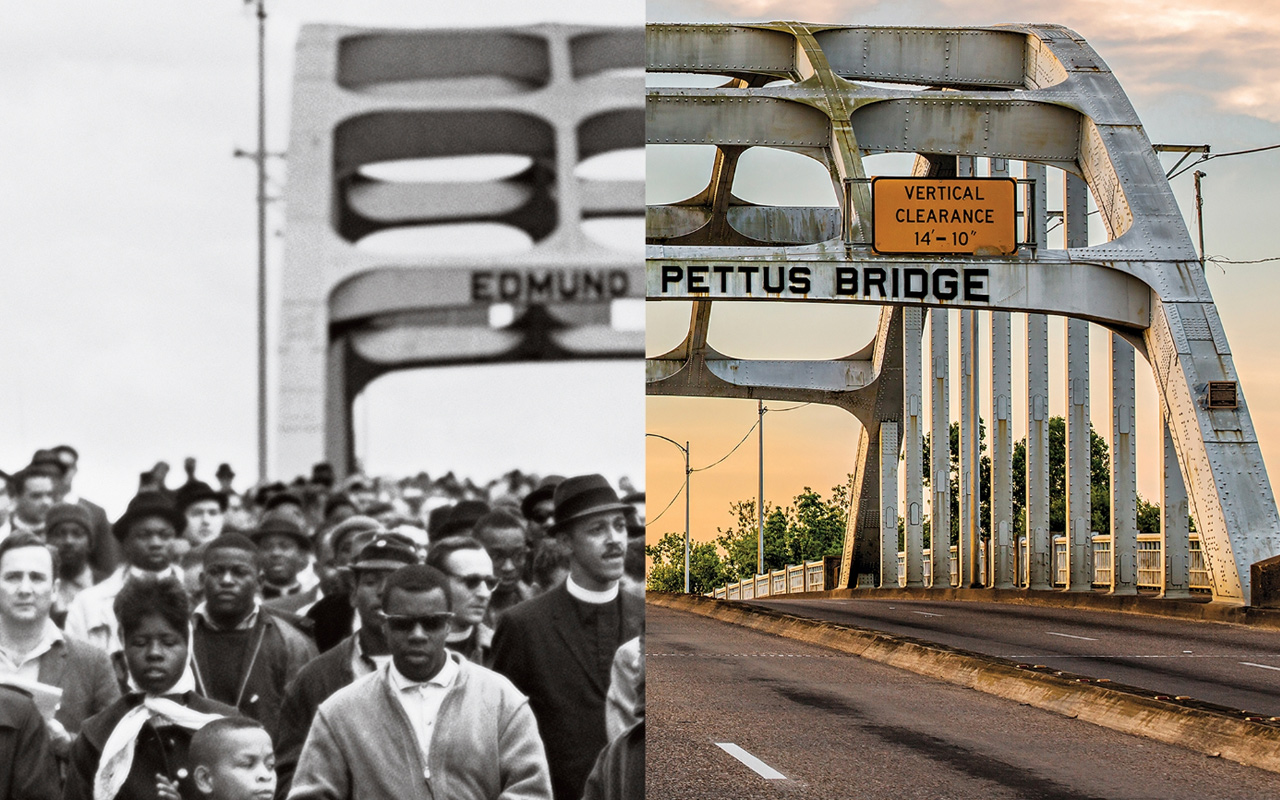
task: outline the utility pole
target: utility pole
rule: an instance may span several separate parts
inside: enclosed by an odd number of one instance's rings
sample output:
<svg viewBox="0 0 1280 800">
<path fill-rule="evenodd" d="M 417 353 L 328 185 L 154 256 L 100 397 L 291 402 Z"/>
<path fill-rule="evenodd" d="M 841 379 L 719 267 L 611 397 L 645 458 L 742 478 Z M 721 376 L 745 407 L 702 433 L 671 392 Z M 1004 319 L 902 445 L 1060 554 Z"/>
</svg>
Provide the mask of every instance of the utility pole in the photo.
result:
<svg viewBox="0 0 1280 800">
<path fill-rule="evenodd" d="M 759 523 L 757 574 L 765 574 L 764 551 L 764 513 L 763 480 L 764 458 L 763 435 L 763 416 L 765 412 L 762 400 L 758 400 L 759 453 L 758 517 Z"/>
<path fill-rule="evenodd" d="M 1193 174 L 1194 181 L 1196 218 L 1198 230 L 1199 260 L 1203 270 L 1205 263 L 1204 229 L 1202 208 L 1203 204 L 1201 180 L 1207 174 L 1197 169 Z"/>
<path fill-rule="evenodd" d="M 684 591 L 687 595 L 690 591 L 690 497 L 689 493 L 691 472 L 689 444 L 688 440 L 683 447 L 677 442 L 665 436 L 646 432 L 645 436 L 664 440 L 672 444 L 682 451 L 685 461 L 685 484 L 684 491 L 686 498 L 686 511 L 684 549 Z"/>
<path fill-rule="evenodd" d="M 257 146 L 255 151 L 249 152 L 236 148 L 233 156 L 248 158 L 254 162 L 257 170 L 257 318 L 258 336 L 257 347 L 258 365 L 257 386 L 258 392 L 257 417 L 258 480 L 264 483 L 268 477 L 267 395 L 268 391 L 267 364 L 267 276 L 266 271 L 267 247 L 266 210 L 268 202 L 266 164 L 268 154 L 266 148 L 265 30 L 266 19 L 265 0 L 244 0 L 254 3 L 257 23 Z"/>
<path fill-rule="evenodd" d="M 690 591 L 690 476 L 691 472 L 690 465 L 690 458 L 689 441 L 687 440 L 684 448 L 685 464 L 685 480 L 686 514 L 684 554 L 685 559 L 684 570 L 684 591 L 687 595 Z"/>
</svg>

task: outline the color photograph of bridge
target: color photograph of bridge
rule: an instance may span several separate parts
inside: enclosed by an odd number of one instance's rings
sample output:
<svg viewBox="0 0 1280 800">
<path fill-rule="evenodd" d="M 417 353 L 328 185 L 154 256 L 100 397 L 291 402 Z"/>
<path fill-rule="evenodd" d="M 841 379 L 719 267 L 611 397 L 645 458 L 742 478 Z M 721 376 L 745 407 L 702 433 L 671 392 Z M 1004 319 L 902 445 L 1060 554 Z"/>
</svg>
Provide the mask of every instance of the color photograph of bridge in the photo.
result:
<svg viewBox="0 0 1280 800">
<path fill-rule="evenodd" d="M 650 657 L 655 739 L 660 715 L 685 742 L 686 658 L 703 660 L 708 684 L 741 685 L 766 671 L 751 653 L 716 653 L 687 611 L 786 637 L 770 655 L 789 659 L 798 639 L 1111 728 L 1274 771 L 1280 768 L 1273 671 L 1280 669 L 1274 564 L 1280 553 L 1280 524 L 1264 460 L 1271 434 L 1274 319 L 1244 297 L 1275 285 L 1258 267 L 1274 257 L 1264 234 L 1232 227 L 1273 190 L 1257 173 L 1274 162 L 1275 124 L 1261 107 L 1241 102 L 1252 79 L 1243 70 L 1187 75 L 1168 62 L 1174 43 L 1200 54 L 1223 44 L 1196 43 L 1195 33 L 1235 24 L 1193 13 L 1110 24 L 1093 3 L 1067 10 L 1063 24 L 994 24 L 925 3 L 837 10 L 827 3 L 806 22 L 757 22 L 763 9 L 722 3 L 649 5 L 646 105 L 650 587 L 691 593 L 651 595 Z M 971 775 L 1023 796 L 1150 796 L 1144 786 L 1104 789 L 1079 760 L 1069 782 L 1047 769 L 1023 786 L 992 772 Z M 808 784 L 817 755 L 784 747 L 773 762 L 741 741 L 711 743 L 764 780 Z M 1216 167 L 1237 166 L 1216 232 L 1204 194 Z M 1010 186 L 1008 201 L 973 210 L 980 183 Z M 783 699 L 817 690 L 833 709 L 849 697 L 799 683 L 773 689 Z M 1184 89 L 1213 124 L 1169 113 L 1188 101 Z M 891 176 L 926 205 L 905 208 L 903 191 L 884 191 Z M 730 717 L 708 709 L 708 726 L 727 731 Z M 922 736 L 937 718 L 923 713 L 911 725 Z M 999 244 L 995 229 L 1013 230 L 1013 246 Z"/>
</svg>

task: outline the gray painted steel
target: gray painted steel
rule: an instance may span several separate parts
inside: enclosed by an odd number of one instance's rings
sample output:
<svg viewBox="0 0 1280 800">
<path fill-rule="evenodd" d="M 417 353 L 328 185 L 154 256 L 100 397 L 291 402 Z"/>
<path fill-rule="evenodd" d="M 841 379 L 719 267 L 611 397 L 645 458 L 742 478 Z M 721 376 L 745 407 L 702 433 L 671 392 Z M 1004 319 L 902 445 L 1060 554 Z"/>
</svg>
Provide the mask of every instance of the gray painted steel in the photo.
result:
<svg viewBox="0 0 1280 800">
<path fill-rule="evenodd" d="M 605 152 L 643 146 L 639 75 L 644 33 L 638 28 L 601 28 L 555 25 L 458 30 L 398 30 L 307 25 L 298 37 L 286 191 L 274 472 L 288 478 L 327 458 L 341 475 L 353 466 L 351 402 L 368 383 L 389 371 L 414 367 L 538 360 L 641 357 L 644 335 L 612 326 L 610 304 L 617 298 L 642 298 L 643 277 L 637 258 L 596 243 L 584 233 L 584 220 L 640 215 L 643 189 L 639 181 L 585 181 L 574 174 L 579 163 Z M 507 224 L 528 234 L 534 245 L 523 253 L 385 256 L 356 246 L 365 236 L 402 227 L 483 222 Z M 371 164 L 403 160 L 515 154 L 530 159 L 528 168 L 503 180 L 442 182 L 380 181 L 361 170 Z M 489 326 L 489 309 L 498 302 L 514 306 L 515 322 L 501 329 Z"/>
<path fill-rule="evenodd" d="M 732 25 L 649 25 L 646 38 L 649 72 L 722 74 L 729 82 L 715 89 L 650 88 L 645 113 L 648 144 L 715 144 L 718 153 L 707 188 L 692 198 L 648 211 L 647 283 L 649 299 L 696 299 L 695 318 L 717 299 L 885 304 L 877 339 L 860 353 L 827 365 L 804 362 L 750 362 L 711 352 L 695 323 L 686 344 L 650 363 L 649 393 L 814 400 L 844 406 L 863 422 L 841 580 L 851 586 L 858 573 L 878 571 L 880 422 L 903 423 L 900 308 L 908 306 L 1053 314 L 1106 326 L 1132 343 L 1152 367 L 1169 425 L 1176 464 L 1185 480 L 1217 601 L 1249 603 L 1249 564 L 1280 553 L 1280 520 L 1243 394 L 1238 409 L 1209 411 L 1204 402 L 1207 381 L 1237 380 L 1230 349 L 1190 238 L 1151 144 L 1128 99 L 1104 62 L 1077 33 L 1054 25 L 1011 25 L 980 29 L 886 28 L 778 23 Z M 870 193 L 862 158 L 876 152 L 917 152 L 933 174 L 956 174 L 956 162 L 979 157 L 1029 162 L 1043 210 L 1043 165 L 1058 167 L 1084 180 L 1096 203 L 1108 241 L 1091 246 L 1071 233 L 1066 250 L 1048 250 L 1039 224 L 1036 244 L 1008 257 L 885 257 L 870 252 Z M 731 194 L 734 168 L 743 151 L 754 146 L 776 147 L 812 158 L 827 168 L 841 209 L 771 208 L 750 204 Z M 931 282 L 945 269 L 985 271 L 986 297 L 893 296 L 864 284 L 865 295 L 839 293 L 840 269 L 923 270 Z M 1031 585 L 1042 586 L 1048 570 L 1041 488 L 1033 478 Z M 1048 399 L 1040 378 L 1040 344 L 1033 340 L 1031 408 Z M 810 286 L 787 280 L 791 268 L 809 269 Z M 1076 566 L 1087 564 L 1092 551 L 1073 553 Z M 1072 588 L 1092 573 L 1072 569 Z M 1040 317 L 1033 315 L 1032 334 L 1041 337 Z"/>
</svg>

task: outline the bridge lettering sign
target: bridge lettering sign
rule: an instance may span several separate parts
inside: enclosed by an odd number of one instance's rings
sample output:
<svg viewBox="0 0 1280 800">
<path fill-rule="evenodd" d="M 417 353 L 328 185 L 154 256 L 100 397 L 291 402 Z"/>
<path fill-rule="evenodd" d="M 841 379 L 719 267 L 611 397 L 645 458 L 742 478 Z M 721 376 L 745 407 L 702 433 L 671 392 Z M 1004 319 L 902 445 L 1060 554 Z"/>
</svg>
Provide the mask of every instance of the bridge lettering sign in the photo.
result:
<svg viewBox="0 0 1280 800">
<path fill-rule="evenodd" d="M 883 254 L 977 255 L 982 256 L 1011 255 L 1016 251 L 1016 180 L 1007 178 L 935 179 L 925 178 L 877 177 L 872 180 L 873 220 L 873 251 Z"/>
</svg>

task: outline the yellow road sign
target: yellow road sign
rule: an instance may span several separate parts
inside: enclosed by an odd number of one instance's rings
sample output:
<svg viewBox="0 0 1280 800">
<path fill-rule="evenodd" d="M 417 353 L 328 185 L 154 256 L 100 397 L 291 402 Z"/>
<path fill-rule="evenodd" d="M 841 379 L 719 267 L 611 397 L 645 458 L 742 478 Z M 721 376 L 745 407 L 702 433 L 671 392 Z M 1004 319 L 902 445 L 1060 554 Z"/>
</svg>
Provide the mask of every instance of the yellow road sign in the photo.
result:
<svg viewBox="0 0 1280 800">
<path fill-rule="evenodd" d="M 886 254 L 928 254 L 1009 255 L 1016 251 L 1016 180 L 1008 178 L 923 178 L 877 177 L 872 180 L 873 218 L 873 251 Z"/>
</svg>

